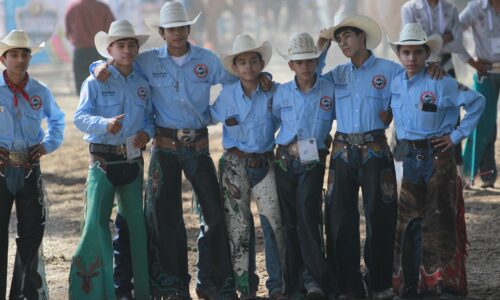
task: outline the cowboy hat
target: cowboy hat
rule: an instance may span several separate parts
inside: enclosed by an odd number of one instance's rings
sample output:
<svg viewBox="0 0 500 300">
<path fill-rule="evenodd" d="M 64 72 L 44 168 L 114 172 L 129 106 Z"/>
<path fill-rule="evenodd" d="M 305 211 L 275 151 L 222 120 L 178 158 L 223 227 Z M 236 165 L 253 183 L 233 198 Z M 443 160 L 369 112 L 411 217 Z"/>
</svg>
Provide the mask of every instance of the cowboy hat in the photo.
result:
<svg viewBox="0 0 500 300">
<path fill-rule="evenodd" d="M 128 21 L 124 20 L 116 20 L 111 23 L 109 28 L 108 33 L 101 31 L 96 34 L 94 38 L 95 46 L 100 55 L 106 58 L 112 58 L 107 49 L 112 43 L 118 40 L 125 39 L 135 39 L 138 41 L 139 47 L 145 43 L 149 37 L 149 35 L 136 35 L 133 26 Z"/>
<path fill-rule="evenodd" d="M 177 1 L 167 2 L 161 7 L 159 20 L 157 19 L 149 19 L 145 20 L 145 24 L 153 31 L 158 32 L 158 28 L 169 28 L 185 26 L 190 25 L 196 23 L 201 14 L 201 11 L 192 21 L 188 20 L 188 18 L 185 7 L 181 2 Z"/>
<path fill-rule="evenodd" d="M 373 49 L 377 47 L 381 41 L 382 35 L 380 26 L 372 19 L 366 16 L 358 15 L 349 16 L 345 14 L 339 14 L 335 19 L 335 25 L 322 32 L 319 36 L 325 38 L 335 40 L 334 34 L 336 30 L 345 27 L 354 27 L 359 29 L 366 33 L 366 49 Z"/>
<path fill-rule="evenodd" d="M 403 28 L 400 34 L 398 42 L 394 42 L 388 41 L 393 51 L 397 54 L 397 50 L 398 46 L 407 45 L 423 45 L 425 44 L 429 47 L 432 54 L 438 54 L 442 47 L 443 42 L 441 36 L 438 34 L 434 34 L 428 37 L 421 24 L 417 23 L 407 23 Z"/>
<path fill-rule="evenodd" d="M 236 36 L 236 37 L 233 43 L 232 52 L 231 54 L 221 54 L 220 57 L 223 64 L 226 70 L 233 74 L 234 72 L 232 67 L 234 58 L 239 55 L 245 53 L 252 52 L 256 52 L 260 54 L 264 63 L 264 67 L 268 64 L 272 56 L 272 47 L 270 42 L 268 41 L 263 42 L 260 46 L 257 46 L 256 42 L 251 36 L 246 34 Z"/>
<path fill-rule="evenodd" d="M 317 58 L 321 55 L 322 51 L 318 51 L 316 46 L 314 40 L 308 33 L 303 32 L 301 33 L 296 33 L 291 36 L 289 42 L 289 48 L 287 54 L 283 54 L 278 48 L 277 50 L 278 54 L 284 58 L 289 61 L 298 60 L 302 60 L 313 59 Z"/>
<path fill-rule="evenodd" d="M 32 55 L 37 52 L 45 46 L 45 42 L 43 42 L 37 46 L 32 45 L 30 40 L 26 33 L 22 30 L 18 30 L 14 29 L 5 37 L 0 42 L 0 55 L 3 55 L 6 51 L 17 48 L 25 48 L 30 50 Z"/>
</svg>

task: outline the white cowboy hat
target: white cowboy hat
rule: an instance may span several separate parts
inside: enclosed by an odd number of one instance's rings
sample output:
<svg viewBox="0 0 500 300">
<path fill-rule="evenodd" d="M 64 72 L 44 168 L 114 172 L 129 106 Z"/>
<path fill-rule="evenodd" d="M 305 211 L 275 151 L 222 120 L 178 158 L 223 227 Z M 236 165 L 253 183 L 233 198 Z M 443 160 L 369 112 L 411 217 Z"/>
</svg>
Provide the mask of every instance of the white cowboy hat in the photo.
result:
<svg viewBox="0 0 500 300">
<path fill-rule="evenodd" d="M 194 19 L 190 21 L 187 15 L 186 10 L 182 2 L 176 1 L 171 2 L 167 2 L 161 7 L 159 20 L 157 19 L 149 19 L 145 20 L 145 24 L 153 31 L 158 32 L 158 28 L 169 28 L 185 26 L 190 25 L 196 23 L 201 14 L 201 11 Z"/>
<path fill-rule="evenodd" d="M 289 46 L 287 54 L 283 54 L 278 48 L 277 50 L 278 54 L 284 58 L 289 61 L 298 60 L 302 60 L 313 59 L 317 58 L 321 55 L 322 51 L 318 51 L 314 39 L 307 33 L 303 32 L 301 33 L 296 33 L 291 36 L 289 42 Z"/>
<path fill-rule="evenodd" d="M 337 29 L 344 27 L 354 27 L 359 29 L 366 33 L 366 49 L 373 49 L 377 47 L 381 41 L 382 35 L 380 26 L 372 19 L 368 17 L 360 15 L 355 15 L 351 16 L 344 14 L 340 14 L 336 17 L 334 22 L 336 25 L 325 30 L 319 36 L 329 39 L 335 40 L 334 34 Z"/>
<path fill-rule="evenodd" d="M 32 45 L 30 40 L 26 33 L 22 30 L 18 30 L 14 29 L 5 37 L 0 42 L 0 55 L 3 55 L 6 51 L 17 48 L 25 48 L 30 50 L 32 55 L 41 50 L 45 46 L 45 42 L 43 42 L 37 46 Z"/>
<path fill-rule="evenodd" d="M 143 45 L 147 40 L 151 36 L 147 35 L 136 35 L 133 27 L 129 21 L 123 20 L 116 20 L 111 23 L 109 28 L 108 33 L 101 31 L 96 34 L 94 38 L 95 45 L 97 50 L 100 55 L 106 58 L 112 58 L 107 49 L 109 45 L 118 40 L 132 38 L 130 39 L 135 39 L 138 41 L 139 47 Z"/>
<path fill-rule="evenodd" d="M 421 45 L 425 44 L 429 47 L 432 54 L 438 54 L 442 47 L 443 42 L 441 36 L 438 34 L 434 34 L 428 37 L 421 24 L 417 23 L 407 23 L 403 28 L 400 34 L 398 42 L 394 42 L 388 41 L 393 51 L 397 54 L 397 47 L 401 45 Z"/>
<path fill-rule="evenodd" d="M 264 62 L 264 68 L 268 64 L 272 56 L 272 47 L 270 41 L 265 41 L 258 47 L 255 41 L 251 36 L 246 34 L 236 36 L 236 37 L 233 43 L 232 52 L 231 54 L 221 54 L 220 57 L 223 64 L 226 70 L 233 74 L 234 72 L 232 67 L 234 58 L 239 55 L 245 53 L 251 52 L 255 52 L 260 53 Z"/>
</svg>

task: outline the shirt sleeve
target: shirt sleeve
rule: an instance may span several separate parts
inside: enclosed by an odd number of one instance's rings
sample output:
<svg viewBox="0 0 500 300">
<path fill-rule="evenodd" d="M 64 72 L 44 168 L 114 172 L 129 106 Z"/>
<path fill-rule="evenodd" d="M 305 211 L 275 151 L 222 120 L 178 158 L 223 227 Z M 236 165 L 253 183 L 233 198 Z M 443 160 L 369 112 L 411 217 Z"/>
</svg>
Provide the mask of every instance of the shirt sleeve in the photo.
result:
<svg viewBox="0 0 500 300">
<path fill-rule="evenodd" d="M 96 84 L 92 84 L 91 80 L 87 79 L 82 86 L 82 90 L 80 96 L 80 102 L 74 116 L 74 123 L 77 128 L 81 131 L 88 134 L 102 135 L 107 132 L 107 127 L 108 119 L 100 116 L 95 115 L 96 96 L 98 91 Z"/>
<path fill-rule="evenodd" d="M 445 78 L 443 84 L 444 82 L 443 90 L 450 93 L 447 98 L 454 107 L 463 107 L 465 111 L 465 114 L 461 120 L 460 125 L 451 132 L 450 136 L 453 143 L 457 144 L 471 133 L 477 125 L 485 106 L 485 99 L 481 94 L 450 78 Z"/>
<path fill-rule="evenodd" d="M 224 89 L 216 99 L 215 101 L 210 107 L 210 124 L 213 125 L 224 121 L 224 113 L 223 108 L 224 108 L 222 95 L 223 97 Z"/>
<path fill-rule="evenodd" d="M 401 11 L 402 23 L 404 25 L 410 23 L 414 23 L 416 22 L 415 17 L 411 8 L 409 4 L 411 4 L 412 3 L 408 2 L 401 7 Z"/>
<path fill-rule="evenodd" d="M 47 88 L 47 95 L 48 105 L 44 106 L 44 112 L 47 122 L 47 132 L 43 140 L 42 139 L 42 144 L 46 151 L 50 153 L 57 149 L 62 143 L 64 135 L 65 121 L 65 115 L 62 111 L 57 104 L 55 99 L 52 93 Z"/>
<path fill-rule="evenodd" d="M 461 37 L 463 37 L 463 32 L 467 30 L 473 23 L 474 22 L 471 8 L 469 3 L 468 5 L 459 15 L 459 26 L 461 29 Z M 459 54 L 458 52 L 460 59 L 464 62 L 466 62 L 473 58 L 463 46 L 463 41 L 462 44 L 463 49 Z"/>
</svg>

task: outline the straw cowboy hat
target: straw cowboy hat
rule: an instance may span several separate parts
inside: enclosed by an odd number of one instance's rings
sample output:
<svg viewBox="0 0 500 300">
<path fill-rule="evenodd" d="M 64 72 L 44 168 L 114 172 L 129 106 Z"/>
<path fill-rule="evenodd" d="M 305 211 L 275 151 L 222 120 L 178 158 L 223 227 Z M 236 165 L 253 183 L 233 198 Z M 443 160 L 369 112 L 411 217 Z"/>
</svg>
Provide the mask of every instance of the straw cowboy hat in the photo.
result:
<svg viewBox="0 0 500 300">
<path fill-rule="evenodd" d="M 6 51 L 17 48 L 25 48 L 30 50 L 32 55 L 41 50 L 45 46 L 45 42 L 43 42 L 37 46 L 32 45 L 30 40 L 26 33 L 22 30 L 18 30 L 14 29 L 5 37 L 0 42 L 0 55 L 3 55 Z"/>
<path fill-rule="evenodd" d="M 133 26 L 128 21 L 124 20 L 116 20 L 110 24 L 110 29 L 109 27 L 108 33 L 101 31 L 95 35 L 94 40 L 96 48 L 100 55 L 106 58 L 112 58 L 107 49 L 109 45 L 118 40 L 123 39 L 127 39 L 129 38 L 138 40 L 139 47 L 143 45 L 147 40 L 151 36 L 147 35 L 136 35 Z"/>
<path fill-rule="evenodd" d="M 289 42 L 289 48 L 287 54 L 283 54 L 278 48 L 277 50 L 278 54 L 284 58 L 289 61 L 298 60 L 302 60 L 313 59 L 317 58 L 321 55 L 322 51 L 318 51 L 314 39 L 307 33 L 303 32 L 301 33 L 297 33 L 291 36 Z"/>
<path fill-rule="evenodd" d="M 377 47 L 380 43 L 382 36 L 381 29 L 379 25 L 372 19 L 368 17 L 360 15 L 356 15 L 350 16 L 346 14 L 339 14 L 335 19 L 334 23 L 337 24 L 320 33 L 320 37 L 335 40 L 334 34 L 337 29 L 344 27 L 354 27 L 359 29 L 366 33 L 366 49 L 373 49 Z"/>
<path fill-rule="evenodd" d="M 434 34 L 428 37 L 421 24 L 417 23 L 407 23 L 403 28 L 400 34 L 398 42 L 389 42 L 390 46 L 397 55 L 397 47 L 404 45 L 422 45 L 426 44 L 430 49 L 431 53 L 434 55 L 439 53 L 442 47 L 443 42 L 441 36 L 438 34 Z"/>
<path fill-rule="evenodd" d="M 256 42 L 251 36 L 246 34 L 236 36 L 236 37 L 233 43 L 232 52 L 231 54 L 221 54 L 220 57 L 223 64 L 226 70 L 233 74 L 234 72 L 232 67 L 234 58 L 239 55 L 245 53 L 251 52 L 255 52 L 260 53 L 264 62 L 264 68 L 268 64 L 272 56 L 272 47 L 270 41 L 265 41 L 259 46 L 257 46 Z"/>
<path fill-rule="evenodd" d="M 159 20 L 157 19 L 147 19 L 145 22 L 148 27 L 153 31 L 158 32 L 158 28 L 170 28 L 191 25 L 196 23 L 201 14 L 201 11 L 191 22 L 188 18 L 185 7 L 181 2 L 177 1 L 167 2 L 161 7 Z"/>
</svg>

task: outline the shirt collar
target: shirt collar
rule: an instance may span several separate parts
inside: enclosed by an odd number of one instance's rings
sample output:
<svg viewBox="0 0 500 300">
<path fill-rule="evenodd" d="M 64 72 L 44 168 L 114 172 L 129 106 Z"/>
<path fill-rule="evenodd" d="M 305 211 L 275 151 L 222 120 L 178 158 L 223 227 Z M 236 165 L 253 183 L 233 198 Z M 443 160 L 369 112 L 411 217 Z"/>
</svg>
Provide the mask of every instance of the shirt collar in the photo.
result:
<svg viewBox="0 0 500 300">
<path fill-rule="evenodd" d="M 418 9 L 422 9 L 424 8 L 424 4 L 423 1 L 428 1 L 426 0 L 416 0 L 415 3 L 415 7 Z"/>
<path fill-rule="evenodd" d="M 375 56 L 371 50 L 368 50 L 369 54 L 369 56 L 367 60 L 363 63 L 359 69 L 360 70 L 364 68 L 370 68 L 375 64 L 376 58 Z M 351 62 L 349 62 L 351 71 L 352 70 L 357 70 L 356 66 Z"/>
<path fill-rule="evenodd" d="M 117 78 L 125 78 L 119 71 L 115 66 L 111 65 L 109 65 L 109 69 L 112 77 L 116 79 Z M 132 68 L 132 71 L 126 78 L 134 78 L 135 74 L 134 70 Z"/>
<path fill-rule="evenodd" d="M 299 86 L 298 86 L 296 77 L 295 75 L 293 82 L 292 80 L 292 85 L 293 91 L 302 92 L 299 88 Z M 314 90 L 315 89 L 319 86 L 320 79 L 316 74 L 316 80 L 312 88 L 309 92 Z"/>
<path fill-rule="evenodd" d="M 4 86 L 8 86 L 7 85 L 4 78 L 3 77 L 3 76 L 0 76 L 0 87 Z M 25 87 L 25 90 L 27 90 L 31 87 L 31 83 L 32 79 L 30 75 L 27 83 Z M 1 71 L 0 74 L 1 75 Z"/>
<path fill-rule="evenodd" d="M 418 73 L 410 79 L 409 79 L 407 74 L 405 70 L 404 77 L 404 81 L 409 82 L 414 82 L 418 80 L 419 80 L 424 77 L 427 72 L 427 68 L 425 66 L 423 69 L 418 72 L 420 73 Z"/>
<path fill-rule="evenodd" d="M 260 92 L 260 84 L 258 84 L 256 90 L 252 92 L 251 96 L 249 97 L 246 96 L 243 89 L 241 82 L 242 81 L 238 81 L 237 85 L 236 83 L 236 88 L 239 95 L 241 95 L 242 99 L 251 99 Z"/>
<path fill-rule="evenodd" d="M 193 45 L 188 42 L 187 45 L 188 50 L 187 54 L 186 61 L 192 58 L 196 59 L 201 57 L 201 48 L 197 47 Z M 160 58 L 169 58 L 172 56 L 168 53 L 167 46 L 168 45 L 164 45 L 164 46 L 160 48 L 156 48 L 157 56 Z"/>
</svg>

